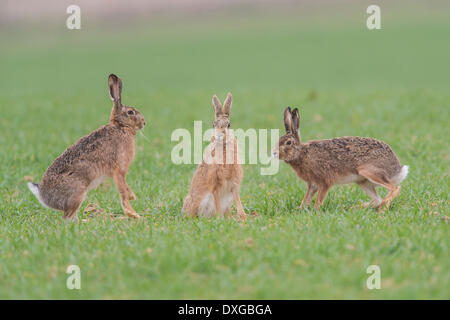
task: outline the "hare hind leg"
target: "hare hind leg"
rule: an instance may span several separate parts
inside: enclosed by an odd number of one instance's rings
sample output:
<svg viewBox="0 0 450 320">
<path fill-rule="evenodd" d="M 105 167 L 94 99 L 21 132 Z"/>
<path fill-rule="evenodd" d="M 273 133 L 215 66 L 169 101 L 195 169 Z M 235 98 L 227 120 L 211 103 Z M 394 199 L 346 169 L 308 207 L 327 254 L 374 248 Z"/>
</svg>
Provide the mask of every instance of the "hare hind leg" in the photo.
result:
<svg viewBox="0 0 450 320">
<path fill-rule="evenodd" d="M 364 180 L 366 181 L 360 182 L 357 184 L 368 194 L 371 199 L 371 201 L 363 204 L 363 208 L 374 207 L 374 208 L 378 207 L 381 203 L 382 199 L 378 194 L 375 188 L 376 186 L 377 185 L 368 180 Z"/>
<path fill-rule="evenodd" d="M 387 189 L 388 193 L 384 199 L 381 202 L 378 208 L 378 212 L 382 212 L 389 207 L 390 203 L 399 195 L 401 188 L 392 182 L 390 180 L 385 172 L 381 169 L 371 166 L 363 166 L 358 169 L 358 174 L 364 177 L 374 184 L 379 185 Z"/>
<path fill-rule="evenodd" d="M 186 218 L 192 218 L 196 216 L 197 215 L 198 207 L 194 207 L 194 205 L 192 197 L 190 194 L 188 194 L 185 199 L 183 204 L 182 211 Z"/>
<path fill-rule="evenodd" d="M 85 198 L 86 193 L 86 189 L 80 193 L 77 193 L 69 197 L 67 201 L 63 211 L 64 213 L 64 218 L 69 221 L 76 220 L 78 220 L 77 213 L 81 205 Z"/>
</svg>

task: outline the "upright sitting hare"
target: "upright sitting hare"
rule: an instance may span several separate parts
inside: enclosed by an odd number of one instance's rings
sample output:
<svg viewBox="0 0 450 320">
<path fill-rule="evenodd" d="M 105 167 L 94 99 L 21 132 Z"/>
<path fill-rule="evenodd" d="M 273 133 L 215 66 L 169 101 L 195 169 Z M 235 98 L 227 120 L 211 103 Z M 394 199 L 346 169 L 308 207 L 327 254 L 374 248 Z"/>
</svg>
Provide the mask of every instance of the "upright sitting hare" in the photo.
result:
<svg viewBox="0 0 450 320">
<path fill-rule="evenodd" d="M 63 211 L 65 219 L 77 218 L 77 212 L 89 190 L 98 186 L 105 177 L 112 177 L 119 191 L 124 212 L 129 216 L 135 218 L 140 217 L 131 206 L 129 201 L 137 198 L 126 182 L 126 174 L 135 154 L 135 137 L 136 131 L 141 129 L 146 125 L 143 115 L 135 108 L 123 105 L 121 101 L 122 80 L 112 73 L 108 78 L 110 96 L 113 101 L 113 107 L 110 118 L 110 122 L 84 137 L 68 148 L 48 168 L 39 184 L 28 183 L 28 187 L 44 206 Z"/>
<path fill-rule="evenodd" d="M 238 156 L 238 148 L 237 141 L 230 129 L 230 114 L 232 101 L 232 97 L 229 92 L 222 108 L 217 96 L 213 96 L 212 102 L 215 113 L 214 130 L 214 134 L 202 160 L 197 169 L 192 180 L 190 190 L 184 201 L 182 210 L 186 216 L 193 217 L 197 215 L 201 215 L 209 217 L 215 214 L 226 215 L 230 219 L 230 209 L 233 199 L 237 202 L 238 219 L 245 220 L 246 216 L 241 203 L 239 195 L 240 184 L 243 176 L 243 171 Z"/>
<path fill-rule="evenodd" d="M 309 141 L 305 143 L 301 142 L 299 127 L 299 116 L 297 108 L 292 111 L 288 106 L 284 113 L 284 121 L 287 135 L 282 136 L 273 151 L 273 156 L 285 161 L 290 165 L 299 177 L 307 183 L 307 191 L 300 207 L 308 206 L 318 190 L 318 194 L 315 204 L 317 210 L 323 202 L 330 187 L 336 184 L 345 184 L 355 182 L 370 196 L 371 202 L 363 204 L 366 206 L 378 207 L 380 211 L 388 207 L 392 200 L 397 197 L 400 191 L 398 184 L 405 179 L 408 173 L 408 166 L 402 166 L 390 146 L 383 142 L 372 138 L 354 137 L 344 137 L 322 140 Z M 382 186 L 389 191 L 384 200 L 376 193 L 376 186 Z"/>
</svg>

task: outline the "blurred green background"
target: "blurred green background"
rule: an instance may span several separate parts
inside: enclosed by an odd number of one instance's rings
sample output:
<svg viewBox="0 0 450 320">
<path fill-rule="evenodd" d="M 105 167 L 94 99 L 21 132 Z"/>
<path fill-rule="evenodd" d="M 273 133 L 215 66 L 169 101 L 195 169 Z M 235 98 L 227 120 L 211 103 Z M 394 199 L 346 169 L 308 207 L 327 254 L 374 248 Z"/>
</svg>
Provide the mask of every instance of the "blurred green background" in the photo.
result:
<svg viewBox="0 0 450 320">
<path fill-rule="evenodd" d="M 2 1 L 0 41 L 0 242 L 0 298 L 8 298 L 334 298 L 450 298 L 448 247 L 449 176 L 450 44 L 449 4 L 443 1 L 298 1 L 196 1 L 126 1 L 81 2 L 81 30 L 68 30 L 65 25 L 67 1 L 42 1 L 40 7 L 23 1 Z M 196 165 L 172 165 L 170 133 L 177 128 L 193 129 L 193 120 L 203 120 L 208 126 L 213 119 L 211 96 L 216 93 L 223 100 L 228 91 L 233 93 L 232 123 L 234 128 L 283 128 L 282 111 L 288 105 L 300 108 L 302 138 L 306 140 L 346 135 L 372 136 L 390 143 L 402 162 L 412 168 L 392 209 L 381 216 L 373 211 L 352 208 L 367 196 L 355 186 L 332 188 L 321 212 L 297 210 L 306 188 L 286 164 L 280 163 L 280 172 L 274 176 L 259 176 L 259 165 L 245 165 L 241 194 L 246 212 L 259 214 L 244 224 L 213 219 L 186 221 L 179 212 Z M 136 139 L 137 154 L 127 179 L 139 198 L 132 205 L 146 217 L 139 222 L 122 219 L 119 197 L 112 183 L 108 181 L 88 195 L 79 215 L 88 221 L 70 225 L 63 221 L 60 213 L 42 208 L 26 187 L 26 180 L 39 181 L 49 164 L 70 144 L 108 121 L 111 105 L 107 89 L 107 75 L 116 72 L 124 81 L 123 102 L 140 109 L 149 124 Z M 82 271 L 82 291 L 69 291 L 65 286 L 67 265 L 78 264 Z M 366 269 L 371 263 L 381 265 L 383 290 L 366 289 Z M 382 30 L 366 29 L 367 5 L 380 4 Z M 89 202 L 117 215 L 115 219 L 83 212 Z"/>
</svg>

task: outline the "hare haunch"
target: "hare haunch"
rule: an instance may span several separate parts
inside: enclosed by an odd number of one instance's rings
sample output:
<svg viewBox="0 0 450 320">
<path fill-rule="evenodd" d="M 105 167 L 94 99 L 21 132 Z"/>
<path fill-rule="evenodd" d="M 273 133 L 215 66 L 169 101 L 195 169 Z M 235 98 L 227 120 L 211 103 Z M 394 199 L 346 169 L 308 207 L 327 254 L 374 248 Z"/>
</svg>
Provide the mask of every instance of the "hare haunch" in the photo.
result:
<svg viewBox="0 0 450 320">
<path fill-rule="evenodd" d="M 309 141 L 302 144 L 299 129 L 299 116 L 297 108 L 292 111 L 288 106 L 284 113 L 284 121 L 286 134 L 280 138 L 278 144 L 274 147 L 273 156 L 285 161 L 291 166 L 299 178 L 307 183 L 307 191 L 299 208 L 309 205 L 316 192 L 319 192 L 314 207 L 318 209 L 323 202 L 330 187 L 337 184 L 357 183 L 371 198 L 370 202 L 364 204 L 365 208 L 369 206 L 376 207 L 381 211 L 389 206 L 393 199 L 400 194 L 400 184 L 406 177 L 408 173 L 408 166 L 402 166 L 390 146 L 383 142 L 372 138 L 354 137 L 342 137 L 330 139 Z M 387 195 L 383 200 L 376 192 L 376 186 L 381 186 L 389 190 Z"/>
<path fill-rule="evenodd" d="M 68 148 L 50 165 L 39 184 L 28 183 L 28 187 L 44 206 L 63 211 L 65 219 L 77 218 L 77 211 L 84 200 L 87 192 L 99 185 L 104 178 L 109 177 L 113 178 L 120 194 L 123 209 L 126 215 L 135 218 L 140 217 L 130 205 L 130 201 L 137 198 L 126 182 L 126 174 L 135 154 L 135 133 L 146 125 L 143 115 L 135 108 L 123 105 L 121 101 L 122 80 L 112 73 L 108 79 L 110 96 L 113 101 L 113 107 L 110 118 L 110 122 L 84 137 Z"/>
<path fill-rule="evenodd" d="M 213 96 L 212 102 L 215 114 L 214 131 L 210 144 L 207 148 L 203 160 L 199 165 L 193 177 L 189 193 L 185 198 L 182 211 L 186 216 L 191 217 L 199 215 L 210 217 L 215 214 L 224 215 L 225 212 L 230 219 L 230 209 L 233 199 L 236 201 L 237 212 L 239 220 L 245 220 L 246 216 L 241 203 L 239 194 L 239 190 L 243 175 L 243 171 L 238 156 L 238 149 L 237 140 L 230 129 L 230 114 L 232 101 L 232 97 L 229 92 L 222 108 L 222 106 L 217 96 Z"/>
</svg>

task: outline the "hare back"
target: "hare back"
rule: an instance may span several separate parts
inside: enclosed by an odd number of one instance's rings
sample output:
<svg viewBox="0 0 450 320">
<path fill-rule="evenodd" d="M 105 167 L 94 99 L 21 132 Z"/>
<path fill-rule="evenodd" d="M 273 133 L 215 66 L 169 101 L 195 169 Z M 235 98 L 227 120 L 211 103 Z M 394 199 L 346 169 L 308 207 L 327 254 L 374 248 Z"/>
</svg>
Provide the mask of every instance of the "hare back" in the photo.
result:
<svg viewBox="0 0 450 320">
<path fill-rule="evenodd" d="M 73 171 L 86 172 L 88 176 L 92 176 L 92 180 L 98 176 L 94 171 L 101 169 L 108 172 L 120 166 L 129 165 L 134 157 L 134 136 L 131 136 L 124 131 L 117 127 L 112 125 L 106 125 L 86 136 L 81 138 L 75 143 L 64 151 L 51 165 L 47 170 L 46 175 L 59 175 Z"/>
<path fill-rule="evenodd" d="M 387 177 L 392 177 L 399 173 L 402 167 L 397 157 L 389 145 L 384 142 L 372 138 L 354 137 L 341 137 L 331 139 L 310 141 L 301 146 L 299 157 L 290 163 L 299 176 L 306 181 L 325 181 L 332 184 L 337 183 L 343 183 L 358 182 L 362 180 L 358 173 L 358 167 L 365 165 L 370 165 L 384 171 Z"/>
</svg>

